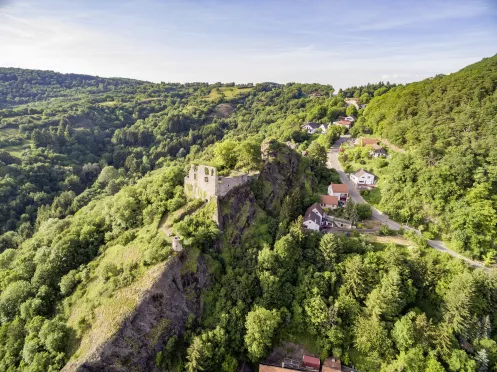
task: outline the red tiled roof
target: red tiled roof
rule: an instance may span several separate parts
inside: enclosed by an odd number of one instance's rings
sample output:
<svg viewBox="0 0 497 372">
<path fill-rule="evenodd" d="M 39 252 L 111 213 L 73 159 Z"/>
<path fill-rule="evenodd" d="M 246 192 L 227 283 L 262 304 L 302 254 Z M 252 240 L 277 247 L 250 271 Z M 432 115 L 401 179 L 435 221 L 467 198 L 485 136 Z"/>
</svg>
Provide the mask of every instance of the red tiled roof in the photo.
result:
<svg viewBox="0 0 497 372">
<path fill-rule="evenodd" d="M 337 193 L 349 193 L 349 188 L 347 184 L 331 184 L 330 187 L 331 185 L 332 192 Z"/>
<path fill-rule="evenodd" d="M 321 204 L 332 205 L 338 205 L 338 197 L 334 196 L 326 195 L 320 195 Z"/>
<path fill-rule="evenodd" d="M 259 372 L 281 372 L 292 371 L 292 370 L 280 367 L 265 365 L 260 364 L 259 367 Z"/>
<path fill-rule="evenodd" d="M 369 145 L 373 145 L 378 143 L 378 140 L 373 138 L 362 138 L 361 141 L 363 146 Z"/>
<path fill-rule="evenodd" d="M 351 125 L 352 123 L 351 121 L 345 120 L 341 120 L 337 122 L 337 124 L 342 125 Z"/>
<path fill-rule="evenodd" d="M 304 355 L 303 358 L 303 363 L 305 366 L 309 366 L 314 368 L 319 369 L 320 365 L 320 360 L 321 359 L 310 356 Z"/>
</svg>

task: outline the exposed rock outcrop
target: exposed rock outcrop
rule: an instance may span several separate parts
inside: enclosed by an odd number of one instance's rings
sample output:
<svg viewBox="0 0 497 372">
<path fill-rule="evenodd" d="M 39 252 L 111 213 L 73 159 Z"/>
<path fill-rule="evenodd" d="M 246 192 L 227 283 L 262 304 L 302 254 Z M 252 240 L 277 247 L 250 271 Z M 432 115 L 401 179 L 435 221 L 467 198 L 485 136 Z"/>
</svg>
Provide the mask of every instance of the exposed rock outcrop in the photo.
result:
<svg viewBox="0 0 497 372">
<path fill-rule="evenodd" d="M 200 298 L 201 290 L 207 286 L 209 282 L 208 270 L 201 254 L 192 265 L 191 258 L 182 254 L 172 258 L 167 264 L 160 278 L 148 291 L 139 305 L 114 336 L 104 344 L 98 347 L 82 362 L 69 363 L 62 371 L 94 372 L 109 371 L 157 371 L 154 362 L 156 353 L 161 350 L 164 344 L 171 336 L 181 334 L 190 315 L 200 316 L 202 310 Z"/>
<path fill-rule="evenodd" d="M 261 147 L 261 154 L 265 164 L 258 178 L 231 191 L 221 199 L 219 208 L 222 222 L 219 226 L 223 232 L 222 237 L 223 245 L 237 245 L 244 241 L 252 241 L 250 234 L 258 234 L 251 228 L 258 219 L 264 219 L 268 216 L 275 217 L 279 215 L 282 204 L 285 198 L 292 190 L 302 189 L 301 195 L 306 195 L 306 189 L 311 189 L 315 187 L 316 181 L 309 169 L 308 161 L 287 146 L 274 140 L 266 140 Z M 258 235 L 251 237 L 257 240 Z"/>
<path fill-rule="evenodd" d="M 300 155 L 294 150 L 283 144 L 274 140 L 265 140 L 261 147 L 262 158 L 265 160 L 265 165 L 259 176 L 256 190 L 261 194 L 257 196 L 258 203 L 269 215 L 274 216 L 278 215 L 283 201 L 286 195 L 292 190 L 298 188 L 303 191 L 307 188 L 316 188 L 315 179 L 309 171 L 309 164 L 307 160 Z"/>
<path fill-rule="evenodd" d="M 186 249 L 166 264 L 159 278 L 147 292 L 132 315 L 127 318 L 115 335 L 104 344 L 97 346 L 82 360 L 69 363 L 63 371 L 93 372 L 100 371 L 157 371 L 154 358 L 171 336 L 182 334 L 189 316 L 201 317 L 202 311 L 200 298 L 201 291 L 209 285 L 208 269 L 202 255 L 194 256 L 190 249 Z M 225 196 L 216 198 L 215 217 L 222 232 L 218 248 L 231 247 L 257 240 L 261 232 L 250 228 L 255 225 L 264 226 L 269 216 L 277 216 L 286 195 L 296 188 L 310 187 L 316 181 L 308 172 L 308 162 L 295 151 L 275 141 L 266 141 L 261 148 L 265 165 L 259 177 L 229 190 Z M 265 234 L 273 234 L 269 230 Z"/>
</svg>

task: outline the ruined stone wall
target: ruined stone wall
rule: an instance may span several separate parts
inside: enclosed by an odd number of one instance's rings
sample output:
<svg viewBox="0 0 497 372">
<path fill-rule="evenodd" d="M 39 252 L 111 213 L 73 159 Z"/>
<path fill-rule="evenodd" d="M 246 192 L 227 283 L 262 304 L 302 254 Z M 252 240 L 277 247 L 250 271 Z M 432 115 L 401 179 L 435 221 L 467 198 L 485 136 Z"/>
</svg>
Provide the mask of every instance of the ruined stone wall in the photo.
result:
<svg viewBox="0 0 497 372">
<path fill-rule="evenodd" d="M 218 177 L 216 168 L 203 165 L 191 165 L 188 176 L 186 176 L 184 182 L 186 195 L 193 198 L 208 199 L 215 197 L 223 197 L 232 189 L 245 183 L 252 179 L 256 175 L 251 175 L 245 174 L 237 176 L 222 177 Z"/>
<path fill-rule="evenodd" d="M 190 168 L 188 176 L 186 176 L 184 182 L 186 195 L 190 197 L 204 199 L 210 199 L 218 194 L 218 176 L 216 168 L 203 165 L 194 165 L 192 164 Z"/>
<path fill-rule="evenodd" d="M 219 181 L 218 190 L 218 195 L 222 197 L 223 196 L 224 196 L 231 190 L 237 186 L 241 185 L 249 181 L 252 177 L 247 174 L 242 175 L 230 177 L 220 177 Z"/>
</svg>

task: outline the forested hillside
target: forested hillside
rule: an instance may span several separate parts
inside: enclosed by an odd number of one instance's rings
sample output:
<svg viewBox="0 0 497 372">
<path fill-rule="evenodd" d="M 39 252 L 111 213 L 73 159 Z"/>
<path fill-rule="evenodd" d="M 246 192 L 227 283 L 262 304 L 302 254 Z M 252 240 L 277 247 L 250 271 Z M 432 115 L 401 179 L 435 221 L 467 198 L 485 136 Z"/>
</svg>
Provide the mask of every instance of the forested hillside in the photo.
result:
<svg viewBox="0 0 497 372">
<path fill-rule="evenodd" d="M 64 75 L 51 72 L 2 68 L 0 75 L 0 234 L 0 246 L 2 266 L 0 283 L 1 331 L 0 370 L 58 370 L 67 359 L 74 344 L 67 349 L 67 339 L 76 340 L 91 324 L 93 309 L 100 303 L 81 293 L 88 303 L 78 319 L 77 329 L 70 329 L 65 325 L 72 310 L 68 302 L 64 311 L 59 307 L 78 285 L 84 288 L 91 283 L 101 293 L 133 283 L 151 265 L 168 257 L 169 248 L 156 229 L 158 221 L 164 213 L 175 211 L 186 203 L 182 185 L 184 166 L 195 160 L 215 164 L 222 173 L 234 169 L 257 169 L 261 166 L 260 147 L 266 131 L 283 140 L 295 138 L 303 149 L 309 146 L 311 138 L 299 130 L 311 107 L 327 104 L 332 86 L 289 84 L 285 86 L 271 83 L 240 87 L 230 84 L 154 84 L 121 79 L 107 79 L 78 75 Z M 98 269 L 98 258 L 105 252 L 119 251 L 116 245 L 126 252 L 138 249 L 133 261 Z M 311 159 L 316 159 L 313 166 L 322 177 L 326 177 L 320 145 L 315 144 Z M 154 170 L 169 176 L 152 176 L 139 180 Z M 331 141 L 335 133 L 319 140 Z M 311 98 L 318 91 L 324 98 Z M 271 130 L 269 124 L 280 123 Z"/>
<path fill-rule="evenodd" d="M 353 132 L 357 134 L 371 130 L 374 136 L 383 137 L 408 151 L 393 156 L 381 184 L 381 208 L 394 218 L 429 230 L 429 236 L 441 235 L 457 249 L 474 257 L 492 256 L 496 255 L 497 223 L 497 132 L 497 56 L 493 56 L 449 76 L 439 76 L 419 82 L 397 87 L 385 94 L 372 100 Z"/>
<path fill-rule="evenodd" d="M 497 360 L 495 337 L 496 278 L 482 271 L 476 271 L 451 258 L 411 242 L 410 246 L 381 242 L 356 233 L 352 237 L 303 232 L 301 216 L 331 182 L 338 182 L 337 173 L 326 167 L 326 151 L 343 130 L 333 125 L 326 134 L 310 135 L 300 128 L 307 120 L 325 124 L 345 114 L 360 116 L 356 132 L 368 128 L 409 150 L 390 159 L 391 179 L 381 180 L 385 207 L 394 217 L 429 226 L 432 233 L 455 231 L 467 247 L 477 246 L 480 254 L 493 249 L 494 233 L 486 230 L 493 222 L 495 177 L 492 172 L 492 124 L 477 117 L 495 118 L 495 59 L 489 59 L 459 74 L 481 81 L 457 85 L 458 74 L 403 87 L 380 83 L 351 88 L 334 97 L 332 85 L 263 83 L 254 85 L 154 83 L 15 69 L 0 69 L 0 371 L 56 371 L 83 363 L 120 330 L 148 291 L 175 256 L 175 277 L 171 286 L 190 307 L 164 301 L 178 317 L 147 318 L 138 335 L 128 333 L 112 345 L 120 345 L 106 366 L 129 370 L 143 368 L 162 371 L 235 371 L 243 362 L 255 367 L 276 346 L 289 341 L 299 343 L 323 358 L 334 355 L 364 371 L 454 371 L 492 370 Z M 214 165 L 222 177 L 235 170 L 259 172 L 259 176 L 218 202 L 188 199 L 182 182 L 191 162 Z M 439 114 L 460 124 L 465 111 L 473 108 L 471 131 L 445 131 L 448 127 L 430 116 L 423 122 L 421 93 L 403 112 L 406 93 L 420 86 L 441 83 L 446 87 L 423 91 L 427 98 L 437 94 L 453 107 Z M 343 98 L 359 95 L 371 104 L 364 110 L 347 107 Z M 181 235 L 184 249 L 181 254 L 172 252 L 170 234 Z M 427 196 L 443 192 L 454 204 Z M 481 221 L 473 224 L 469 217 L 478 211 Z M 428 150 L 421 145 L 438 138 Z M 142 346 L 140 362 L 133 360 Z M 219 225 L 211 218 L 218 211 Z M 163 301 L 153 295 L 150 303 Z"/>
</svg>

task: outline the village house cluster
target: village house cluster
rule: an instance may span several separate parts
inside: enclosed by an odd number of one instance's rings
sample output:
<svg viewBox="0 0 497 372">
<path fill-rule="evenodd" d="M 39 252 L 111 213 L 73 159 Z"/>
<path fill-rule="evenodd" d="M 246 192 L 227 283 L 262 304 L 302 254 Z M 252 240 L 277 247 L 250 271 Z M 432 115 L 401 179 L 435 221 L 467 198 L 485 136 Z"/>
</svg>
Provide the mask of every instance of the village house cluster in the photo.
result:
<svg viewBox="0 0 497 372">
<path fill-rule="evenodd" d="M 347 184 L 330 184 L 328 188 L 328 195 L 320 195 L 320 202 L 312 204 L 307 210 L 304 217 L 303 224 L 304 227 L 309 230 L 319 231 L 324 229 L 335 228 L 353 229 L 353 224 L 349 221 L 326 213 L 326 210 L 333 210 L 345 206 L 349 198 L 349 189 Z"/>
<path fill-rule="evenodd" d="M 344 127 L 348 130 L 352 127 L 356 119 L 351 116 L 340 116 L 337 120 L 331 123 L 322 124 L 313 122 L 308 122 L 301 127 L 310 134 L 320 133 L 325 134 L 330 126 L 331 125 L 335 125 L 339 126 Z"/>
<path fill-rule="evenodd" d="M 275 372 L 298 371 L 321 372 L 334 372 L 345 371 L 356 372 L 353 368 L 342 366 L 341 361 L 333 357 L 327 358 L 321 366 L 320 358 L 304 355 L 302 360 L 294 360 L 287 358 L 283 361 L 281 367 L 277 366 L 261 364 L 259 366 L 259 372 Z"/>
</svg>

